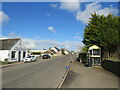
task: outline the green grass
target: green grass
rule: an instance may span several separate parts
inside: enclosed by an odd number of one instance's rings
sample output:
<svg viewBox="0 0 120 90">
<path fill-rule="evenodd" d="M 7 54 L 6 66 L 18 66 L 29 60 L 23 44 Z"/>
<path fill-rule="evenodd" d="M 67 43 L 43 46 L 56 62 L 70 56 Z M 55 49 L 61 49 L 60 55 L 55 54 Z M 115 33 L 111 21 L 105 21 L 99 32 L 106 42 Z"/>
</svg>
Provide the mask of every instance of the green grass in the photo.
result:
<svg viewBox="0 0 120 90">
<path fill-rule="evenodd" d="M 0 62 L 0 65 L 6 65 L 6 63 L 4 62 Z"/>
<path fill-rule="evenodd" d="M 113 61 L 116 62 L 120 62 L 120 59 L 116 59 L 114 58 L 110 59 L 106 58 L 105 60 Z"/>
</svg>

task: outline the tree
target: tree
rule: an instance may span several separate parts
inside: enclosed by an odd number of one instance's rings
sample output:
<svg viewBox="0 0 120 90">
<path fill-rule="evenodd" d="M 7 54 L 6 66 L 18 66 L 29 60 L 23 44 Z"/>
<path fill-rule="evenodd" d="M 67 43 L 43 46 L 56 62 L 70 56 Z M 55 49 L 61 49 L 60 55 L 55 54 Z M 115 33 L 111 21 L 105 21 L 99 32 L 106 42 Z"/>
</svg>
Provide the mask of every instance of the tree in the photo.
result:
<svg viewBox="0 0 120 90">
<path fill-rule="evenodd" d="M 84 31 L 83 42 L 86 46 L 87 48 L 93 45 L 96 45 L 102 48 L 102 52 L 105 58 L 113 58 L 117 57 L 118 51 L 118 49 L 120 48 L 119 44 L 120 46 L 120 39 L 117 38 L 119 38 L 118 36 L 120 25 L 120 21 L 119 23 L 120 17 L 116 16 L 114 16 L 111 14 L 109 14 L 108 16 L 100 15 L 99 15 L 95 13 L 93 15 L 92 13 L 92 18 L 90 18 L 90 20 Z"/>
</svg>

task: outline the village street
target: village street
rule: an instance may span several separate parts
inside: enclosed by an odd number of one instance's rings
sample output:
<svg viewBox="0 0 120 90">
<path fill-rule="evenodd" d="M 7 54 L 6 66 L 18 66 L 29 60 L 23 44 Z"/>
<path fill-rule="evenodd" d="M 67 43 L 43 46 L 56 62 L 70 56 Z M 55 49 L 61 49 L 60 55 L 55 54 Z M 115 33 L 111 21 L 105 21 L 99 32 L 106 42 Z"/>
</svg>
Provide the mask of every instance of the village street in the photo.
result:
<svg viewBox="0 0 120 90">
<path fill-rule="evenodd" d="M 3 68 L 2 71 L 2 80 L 3 78 L 2 82 L 3 88 L 57 88 L 57 87 L 61 81 L 66 70 L 65 69 L 65 68 L 74 57 L 75 60 L 75 56 L 74 55 L 62 56 L 64 55 L 50 59 L 46 59 L 46 61 L 41 63 L 41 61 L 42 59 L 35 62 L 30 63 L 26 63 L 18 64 L 8 67 Z"/>
</svg>

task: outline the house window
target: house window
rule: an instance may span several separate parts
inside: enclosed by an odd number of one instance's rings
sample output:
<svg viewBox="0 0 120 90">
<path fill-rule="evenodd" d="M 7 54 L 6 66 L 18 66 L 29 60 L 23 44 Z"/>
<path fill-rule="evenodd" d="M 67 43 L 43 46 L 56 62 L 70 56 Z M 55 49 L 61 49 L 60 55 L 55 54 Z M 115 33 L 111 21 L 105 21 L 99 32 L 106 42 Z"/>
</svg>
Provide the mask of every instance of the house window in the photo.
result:
<svg viewBox="0 0 120 90">
<path fill-rule="evenodd" d="M 15 55 L 16 51 L 12 51 L 12 53 L 11 58 L 15 58 Z"/>
<path fill-rule="evenodd" d="M 26 52 L 23 52 L 23 59 L 26 55 Z"/>
</svg>

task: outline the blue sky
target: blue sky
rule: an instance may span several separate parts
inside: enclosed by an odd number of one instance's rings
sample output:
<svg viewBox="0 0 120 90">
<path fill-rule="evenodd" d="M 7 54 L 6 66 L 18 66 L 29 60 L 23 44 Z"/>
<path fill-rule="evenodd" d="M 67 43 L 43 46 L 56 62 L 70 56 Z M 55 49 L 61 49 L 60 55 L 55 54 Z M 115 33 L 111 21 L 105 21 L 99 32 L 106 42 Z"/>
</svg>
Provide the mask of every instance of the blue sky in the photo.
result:
<svg viewBox="0 0 120 90">
<path fill-rule="evenodd" d="M 74 3 L 56 2 L 57 3 L 49 2 L 15 2 L 17 3 L 13 2 L 9 3 L 8 2 L 4 2 L 2 5 L 2 9 L 3 19 L 1 22 L 3 23 L 2 28 L 2 37 L 14 38 L 19 37 L 23 38 L 26 45 L 28 45 L 27 47 L 34 49 L 41 49 L 48 48 L 51 46 L 55 46 L 68 48 L 68 49 L 72 50 L 80 48 L 83 46 L 82 41 L 85 25 L 88 23 L 89 19 L 91 13 L 96 12 L 100 14 L 108 15 L 110 13 L 114 13 L 112 14 L 117 15 L 117 9 L 118 3 L 113 2 L 111 3 L 109 2 L 105 3 L 97 3 L 79 2 Z"/>
</svg>

